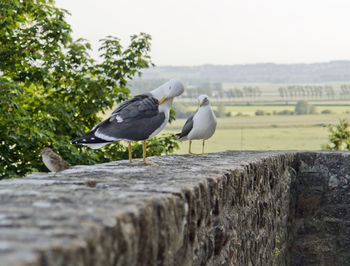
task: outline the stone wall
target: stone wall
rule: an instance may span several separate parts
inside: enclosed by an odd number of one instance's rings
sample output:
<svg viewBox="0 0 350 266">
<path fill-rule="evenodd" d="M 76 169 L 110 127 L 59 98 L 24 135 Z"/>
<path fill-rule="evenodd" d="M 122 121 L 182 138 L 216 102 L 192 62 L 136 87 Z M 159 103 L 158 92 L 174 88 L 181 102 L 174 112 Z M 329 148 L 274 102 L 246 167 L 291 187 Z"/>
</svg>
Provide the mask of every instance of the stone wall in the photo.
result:
<svg viewBox="0 0 350 266">
<path fill-rule="evenodd" d="M 297 177 L 292 187 L 292 199 L 289 230 L 291 238 L 289 242 L 290 244 L 290 254 L 291 260 L 290 265 L 350 265 L 350 157 L 350 153 L 305 153 L 297 154 L 294 167 L 297 173 Z"/>
<path fill-rule="evenodd" d="M 347 265 L 349 256 L 349 193 L 348 188 L 350 156 L 345 153 L 322 152 L 318 153 L 290 152 L 226 152 L 204 156 L 175 155 L 150 158 L 157 166 L 145 166 L 137 162 L 133 164 L 123 161 L 91 166 L 77 166 L 58 174 L 34 173 L 22 179 L 0 181 L 0 265 L 75 265 L 107 266 L 112 265 Z M 331 256 L 335 264 L 329 264 Z"/>
</svg>

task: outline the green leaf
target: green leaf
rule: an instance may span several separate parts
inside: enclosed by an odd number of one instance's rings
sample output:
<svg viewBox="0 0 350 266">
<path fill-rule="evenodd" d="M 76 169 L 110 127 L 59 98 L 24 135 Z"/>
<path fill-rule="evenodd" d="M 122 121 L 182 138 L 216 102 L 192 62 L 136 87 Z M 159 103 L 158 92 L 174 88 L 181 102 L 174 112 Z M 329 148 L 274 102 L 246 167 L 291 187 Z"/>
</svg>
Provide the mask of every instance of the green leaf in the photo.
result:
<svg viewBox="0 0 350 266">
<path fill-rule="evenodd" d="M 28 1 L 6 0 L 0 2 L 0 92 L 0 179 L 18 176 L 23 176 L 32 171 L 47 171 L 41 160 L 39 154 L 43 147 L 49 146 L 71 164 L 92 164 L 128 158 L 127 147 L 122 143 L 117 143 L 106 146 L 99 150 L 94 150 L 84 147 L 71 145 L 70 140 L 80 136 L 101 121 L 98 114 L 110 109 L 129 97 L 128 81 L 141 73 L 142 69 L 153 65 L 149 55 L 151 47 L 151 36 L 145 33 L 135 34 L 130 37 L 130 43 L 125 49 L 120 43 L 120 38 L 109 36 L 102 39 L 100 49 L 102 62 L 97 62 L 90 57 L 91 45 L 84 39 L 73 40 L 71 34 L 72 30 L 66 19 L 69 11 L 55 7 L 53 0 Z M 150 156 L 173 152 L 178 146 L 173 136 L 166 135 L 148 140 L 147 152 Z M 134 143 L 133 156 L 142 156 L 142 146 L 138 143 Z M 172 109 L 170 121 L 174 119 L 175 114 Z"/>
</svg>

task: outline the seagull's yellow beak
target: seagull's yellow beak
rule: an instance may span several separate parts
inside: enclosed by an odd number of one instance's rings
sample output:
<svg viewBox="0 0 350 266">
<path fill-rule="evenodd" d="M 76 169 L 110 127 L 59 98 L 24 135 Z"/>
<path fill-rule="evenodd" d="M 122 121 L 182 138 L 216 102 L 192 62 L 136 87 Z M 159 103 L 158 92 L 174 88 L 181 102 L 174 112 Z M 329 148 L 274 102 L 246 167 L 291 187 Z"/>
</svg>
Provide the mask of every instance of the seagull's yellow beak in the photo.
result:
<svg viewBox="0 0 350 266">
<path fill-rule="evenodd" d="M 159 105 L 166 101 L 167 99 L 168 98 L 164 96 L 159 102 Z"/>
<path fill-rule="evenodd" d="M 200 105 L 200 107 L 202 107 L 204 103 L 205 102 L 201 102 Z"/>
</svg>

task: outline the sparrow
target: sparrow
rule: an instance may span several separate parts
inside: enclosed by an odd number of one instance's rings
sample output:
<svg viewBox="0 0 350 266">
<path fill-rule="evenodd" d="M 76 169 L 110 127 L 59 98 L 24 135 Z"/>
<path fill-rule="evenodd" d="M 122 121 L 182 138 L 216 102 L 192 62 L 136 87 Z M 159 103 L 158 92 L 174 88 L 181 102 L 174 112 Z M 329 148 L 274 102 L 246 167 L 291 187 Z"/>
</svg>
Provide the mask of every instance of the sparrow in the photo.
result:
<svg viewBox="0 0 350 266">
<path fill-rule="evenodd" d="M 51 148 L 45 147 L 41 152 L 40 154 L 45 165 L 51 172 L 58 172 L 62 171 L 71 167 L 61 156 L 54 152 Z"/>
</svg>

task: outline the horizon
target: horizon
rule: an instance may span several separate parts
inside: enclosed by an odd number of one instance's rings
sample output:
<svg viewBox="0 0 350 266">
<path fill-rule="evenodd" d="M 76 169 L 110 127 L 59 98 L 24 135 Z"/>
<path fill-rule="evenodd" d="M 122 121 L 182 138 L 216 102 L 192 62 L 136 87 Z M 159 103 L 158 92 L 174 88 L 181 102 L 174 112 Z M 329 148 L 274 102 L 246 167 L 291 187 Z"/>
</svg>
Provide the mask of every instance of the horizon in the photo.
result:
<svg viewBox="0 0 350 266">
<path fill-rule="evenodd" d="M 325 61 L 315 62 L 305 63 L 301 62 L 297 63 L 285 63 L 265 62 L 250 63 L 232 64 L 209 64 L 189 65 L 156 65 L 152 67 L 152 66 L 147 69 L 149 69 L 157 67 L 190 67 L 209 66 L 235 66 L 256 65 L 307 65 L 322 64 L 339 63 L 343 62 L 344 63 L 350 63 L 350 60 L 332 60 L 330 61 Z"/>
<path fill-rule="evenodd" d="M 136 80 L 149 79 L 157 80 L 171 78 L 175 77 L 192 82 L 197 83 L 201 81 L 206 81 L 224 83 L 252 83 L 263 83 L 284 84 L 289 83 L 296 84 L 316 83 L 314 84 L 340 82 L 350 82 L 350 60 L 334 61 L 316 63 L 296 64 L 283 64 L 267 63 L 245 64 L 220 65 L 212 64 L 192 66 L 157 66 L 142 70 L 143 75 Z"/>
</svg>

